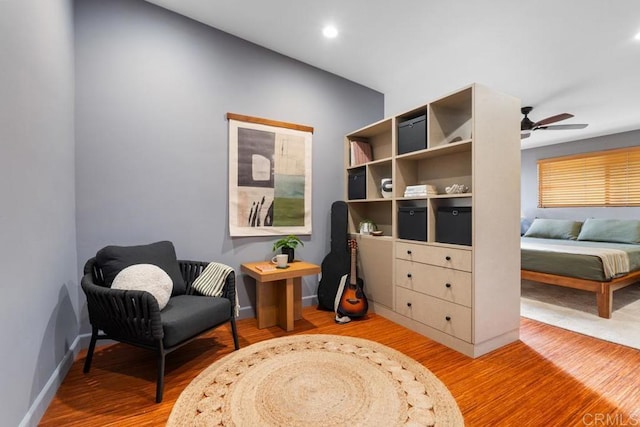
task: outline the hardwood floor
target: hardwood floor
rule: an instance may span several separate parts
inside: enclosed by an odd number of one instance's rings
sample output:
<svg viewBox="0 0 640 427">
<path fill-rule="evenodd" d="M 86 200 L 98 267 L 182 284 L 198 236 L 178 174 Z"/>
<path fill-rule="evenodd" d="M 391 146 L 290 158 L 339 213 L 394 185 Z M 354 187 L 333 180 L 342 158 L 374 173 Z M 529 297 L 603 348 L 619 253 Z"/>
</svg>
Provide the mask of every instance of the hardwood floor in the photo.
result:
<svg viewBox="0 0 640 427">
<path fill-rule="evenodd" d="M 309 334 L 318 333 L 356 336 L 376 341 L 398 350 L 419 361 L 443 381 L 456 399 L 468 426 L 593 426 L 640 425 L 640 351 L 573 333 L 523 318 L 521 322 L 521 340 L 477 359 L 471 359 L 374 314 L 364 319 L 340 326 L 333 321 L 333 313 L 309 307 L 303 310 L 304 319 L 296 322 L 293 334 Z M 155 354 L 122 344 L 116 344 L 97 349 L 90 373 L 82 374 L 84 352 L 80 354 L 41 421 L 40 426 L 149 426 L 164 425 L 179 394 L 201 370 L 233 349 L 229 328 L 222 327 L 167 356 L 164 401 L 155 405 Z M 255 319 L 243 319 L 238 322 L 241 347 L 288 333 L 277 327 L 258 330 Z"/>
</svg>

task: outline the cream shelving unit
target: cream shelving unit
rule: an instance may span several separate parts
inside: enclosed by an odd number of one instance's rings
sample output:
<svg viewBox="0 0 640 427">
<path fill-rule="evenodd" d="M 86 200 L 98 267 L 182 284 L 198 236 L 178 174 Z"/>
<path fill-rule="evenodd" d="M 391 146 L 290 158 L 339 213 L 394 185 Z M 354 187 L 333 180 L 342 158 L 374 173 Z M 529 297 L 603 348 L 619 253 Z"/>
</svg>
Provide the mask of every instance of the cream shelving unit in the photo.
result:
<svg viewBox="0 0 640 427">
<path fill-rule="evenodd" d="M 358 240 L 358 267 L 373 311 L 469 356 L 476 357 L 519 339 L 520 256 L 519 239 L 520 198 L 520 174 L 519 99 L 498 93 L 478 84 L 473 84 L 406 112 L 383 120 L 349 134 L 344 138 L 345 184 L 351 174 L 364 171 L 366 198 L 347 201 L 349 209 L 349 232 Z M 437 229 L 439 207 L 471 207 L 471 246 L 438 242 Z M 421 115 L 426 115 L 426 148 L 398 155 L 398 124 Z M 426 241 L 400 239 L 398 231 L 399 209 L 404 207 L 420 207 L 426 209 Z M 350 166 L 350 140 L 365 140 L 372 146 L 373 160 L 363 165 Z M 419 184 L 435 186 L 437 194 L 420 197 L 404 197 L 406 186 Z M 358 234 L 359 223 L 365 219 L 373 220 L 384 235 L 378 237 Z M 383 199 L 380 189 L 381 178 L 393 178 L 393 197 Z M 444 188 L 456 183 L 466 185 L 470 190 L 462 194 L 447 195 Z M 345 200 L 349 193 L 345 185 Z"/>
</svg>

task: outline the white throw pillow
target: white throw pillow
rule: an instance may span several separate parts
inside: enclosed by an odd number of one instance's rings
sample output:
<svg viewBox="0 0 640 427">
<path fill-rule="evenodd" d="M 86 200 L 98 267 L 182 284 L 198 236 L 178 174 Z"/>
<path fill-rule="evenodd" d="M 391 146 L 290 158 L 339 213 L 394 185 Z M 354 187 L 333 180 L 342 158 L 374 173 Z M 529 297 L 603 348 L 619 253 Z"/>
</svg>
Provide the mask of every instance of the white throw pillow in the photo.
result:
<svg viewBox="0 0 640 427">
<path fill-rule="evenodd" d="M 173 282 L 169 275 L 162 269 L 156 265 L 148 264 L 136 264 L 125 268 L 118 273 L 114 279 L 111 287 L 112 289 L 133 290 L 141 290 L 149 292 L 154 296 L 158 303 L 160 310 L 164 308 L 168 302 L 173 288 Z"/>
</svg>

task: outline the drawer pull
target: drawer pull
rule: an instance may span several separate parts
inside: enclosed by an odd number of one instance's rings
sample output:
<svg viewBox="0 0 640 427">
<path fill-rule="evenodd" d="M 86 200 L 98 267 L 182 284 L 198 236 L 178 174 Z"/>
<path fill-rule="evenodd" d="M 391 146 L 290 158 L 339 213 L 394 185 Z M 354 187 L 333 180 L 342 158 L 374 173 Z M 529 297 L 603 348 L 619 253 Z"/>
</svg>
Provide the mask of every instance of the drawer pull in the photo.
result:
<svg viewBox="0 0 640 427">
<path fill-rule="evenodd" d="M 412 251 L 411 250 L 407 250 L 407 254 L 410 255 L 412 254 Z"/>
<path fill-rule="evenodd" d="M 412 274 L 411 273 L 407 273 L 407 277 L 410 278 L 412 277 Z"/>
<path fill-rule="evenodd" d="M 451 317 L 449 316 L 447 316 L 445 317 L 446 321 L 450 321 L 451 319 Z"/>
<path fill-rule="evenodd" d="M 450 261 L 451 259 L 451 257 L 449 256 L 447 256 L 445 257 L 446 261 Z"/>
<path fill-rule="evenodd" d="M 452 285 L 450 283 L 446 283 L 445 285 L 447 288 L 451 288 Z"/>
<path fill-rule="evenodd" d="M 412 305 L 412 303 L 411 302 L 407 302 L 407 307 L 411 307 Z"/>
</svg>

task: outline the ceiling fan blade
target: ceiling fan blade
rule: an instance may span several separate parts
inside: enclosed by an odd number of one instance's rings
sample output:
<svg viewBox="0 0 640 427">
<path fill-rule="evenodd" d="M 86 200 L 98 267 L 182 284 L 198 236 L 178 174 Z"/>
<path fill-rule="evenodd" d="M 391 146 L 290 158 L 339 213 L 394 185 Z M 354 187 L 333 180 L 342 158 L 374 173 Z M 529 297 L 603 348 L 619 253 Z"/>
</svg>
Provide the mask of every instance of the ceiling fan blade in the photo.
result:
<svg viewBox="0 0 640 427">
<path fill-rule="evenodd" d="M 567 124 L 563 125 L 559 125 L 541 126 L 536 129 L 551 130 L 567 130 L 578 129 L 582 129 L 586 128 L 589 124 Z"/>
<path fill-rule="evenodd" d="M 572 114 L 566 113 L 562 113 L 557 115 L 546 118 L 539 121 L 534 124 L 534 127 L 538 127 L 546 125 L 571 118 L 574 117 Z"/>
</svg>

